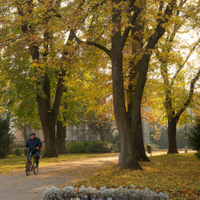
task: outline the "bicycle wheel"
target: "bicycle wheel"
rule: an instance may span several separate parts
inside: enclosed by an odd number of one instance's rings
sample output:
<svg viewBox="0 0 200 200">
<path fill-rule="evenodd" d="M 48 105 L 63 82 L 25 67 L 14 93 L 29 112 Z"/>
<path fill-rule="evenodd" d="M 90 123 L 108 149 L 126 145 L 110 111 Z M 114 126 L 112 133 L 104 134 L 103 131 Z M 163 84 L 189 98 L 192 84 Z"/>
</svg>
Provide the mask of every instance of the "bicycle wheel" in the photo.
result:
<svg viewBox="0 0 200 200">
<path fill-rule="evenodd" d="M 37 168 L 35 161 L 33 164 L 33 170 L 35 175 L 38 174 L 38 166 Z"/>
<path fill-rule="evenodd" d="M 30 161 L 27 161 L 26 166 L 26 175 L 29 176 L 31 172 L 31 165 Z"/>
</svg>

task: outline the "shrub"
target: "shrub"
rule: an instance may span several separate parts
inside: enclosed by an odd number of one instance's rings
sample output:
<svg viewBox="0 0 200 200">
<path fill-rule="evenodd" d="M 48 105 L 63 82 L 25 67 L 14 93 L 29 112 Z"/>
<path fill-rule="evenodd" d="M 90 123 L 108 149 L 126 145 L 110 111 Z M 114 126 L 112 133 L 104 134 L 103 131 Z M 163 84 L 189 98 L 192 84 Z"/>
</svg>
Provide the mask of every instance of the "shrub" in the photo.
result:
<svg viewBox="0 0 200 200">
<path fill-rule="evenodd" d="M 104 141 L 77 141 L 79 142 L 67 143 L 66 146 L 67 153 L 108 153 L 112 151 L 112 144 L 108 142 Z"/>
<path fill-rule="evenodd" d="M 108 142 L 104 141 L 94 141 L 90 142 L 87 148 L 87 152 L 90 153 L 108 153 L 112 152 L 112 144 Z"/>
<path fill-rule="evenodd" d="M 11 134 L 9 132 L 10 128 L 9 130 L 9 122 L 10 122 L 9 118 L 5 118 L 7 119 L 0 119 L 0 158 L 3 158 L 7 157 L 7 156 L 10 152 L 11 151 L 10 146 L 13 138 Z"/>
<path fill-rule="evenodd" d="M 54 186 L 50 188 L 47 188 L 43 193 L 43 198 L 44 200 L 48 200 L 55 199 L 53 200 L 62 199 L 69 199 L 73 198 L 90 199 L 94 198 L 95 199 L 107 199 L 112 198 L 113 200 L 120 199 L 129 199 L 133 200 L 146 199 L 167 200 L 169 199 L 169 195 L 162 193 L 157 193 L 147 188 L 146 188 L 142 190 L 136 189 L 136 187 L 131 185 L 131 189 L 122 187 L 121 186 L 115 189 L 108 189 L 105 187 L 101 187 L 98 191 L 96 188 L 92 188 L 90 187 L 86 188 L 83 186 L 80 188 L 76 188 L 69 186 L 67 186 L 62 189 L 57 188 Z"/>
<path fill-rule="evenodd" d="M 24 152 L 25 151 L 19 148 L 15 148 L 14 152 L 13 153 L 17 156 L 21 156 Z"/>
<path fill-rule="evenodd" d="M 116 152 L 120 152 L 120 142 L 119 141 L 115 141 L 115 143 L 113 145 L 113 151 Z"/>
<path fill-rule="evenodd" d="M 189 140 L 188 138 L 189 142 L 194 149 L 197 150 L 197 154 L 196 155 L 199 160 L 200 158 L 200 119 L 195 119 L 195 125 L 193 125 L 190 131 Z"/>
<path fill-rule="evenodd" d="M 89 144 L 89 142 L 87 141 L 77 141 L 79 142 L 67 143 L 66 145 L 66 149 L 67 153 L 87 153 L 87 148 Z"/>
</svg>

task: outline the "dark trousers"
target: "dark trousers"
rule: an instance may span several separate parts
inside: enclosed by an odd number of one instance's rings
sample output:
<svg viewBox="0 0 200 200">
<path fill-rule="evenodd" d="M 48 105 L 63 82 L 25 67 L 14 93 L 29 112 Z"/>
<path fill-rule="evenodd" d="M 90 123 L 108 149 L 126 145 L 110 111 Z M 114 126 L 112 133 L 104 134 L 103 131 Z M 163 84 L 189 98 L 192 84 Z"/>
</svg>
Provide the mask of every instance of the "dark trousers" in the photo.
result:
<svg viewBox="0 0 200 200">
<path fill-rule="evenodd" d="M 39 163 L 39 157 L 40 159 L 39 155 L 39 151 L 35 151 L 37 152 L 32 153 L 32 155 L 35 154 L 36 165 L 40 164 Z M 30 153 L 30 151 L 27 158 L 27 162 L 28 161 Z"/>
</svg>

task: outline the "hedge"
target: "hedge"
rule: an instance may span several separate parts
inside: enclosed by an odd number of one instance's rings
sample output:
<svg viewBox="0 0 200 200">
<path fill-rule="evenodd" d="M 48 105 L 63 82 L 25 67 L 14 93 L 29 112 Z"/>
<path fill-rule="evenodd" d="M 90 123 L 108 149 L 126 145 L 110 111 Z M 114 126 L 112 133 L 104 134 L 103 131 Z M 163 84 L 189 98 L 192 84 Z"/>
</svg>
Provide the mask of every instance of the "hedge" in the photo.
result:
<svg viewBox="0 0 200 200">
<path fill-rule="evenodd" d="M 113 144 L 109 142 L 105 141 L 77 141 L 79 142 L 67 143 L 66 146 L 67 153 L 109 153 L 113 151 Z"/>
</svg>

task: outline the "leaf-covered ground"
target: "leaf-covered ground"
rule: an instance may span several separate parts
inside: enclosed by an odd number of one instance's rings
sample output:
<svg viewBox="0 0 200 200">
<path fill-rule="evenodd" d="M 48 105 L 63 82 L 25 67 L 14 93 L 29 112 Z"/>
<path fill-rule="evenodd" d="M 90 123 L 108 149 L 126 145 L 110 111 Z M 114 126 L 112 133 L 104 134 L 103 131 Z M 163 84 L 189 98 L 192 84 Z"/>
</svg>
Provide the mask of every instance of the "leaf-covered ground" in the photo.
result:
<svg viewBox="0 0 200 200">
<path fill-rule="evenodd" d="M 189 153 L 187 154 L 163 155 L 150 157 L 151 162 L 140 162 L 140 163 L 144 170 L 138 170 L 134 171 L 130 170 L 122 170 L 117 166 L 93 176 L 86 180 L 80 182 L 75 186 L 80 186 L 82 185 L 96 187 L 104 186 L 105 185 L 109 187 L 116 187 L 120 185 L 125 186 L 135 185 L 139 188 L 149 187 L 153 190 L 158 191 L 168 192 L 171 197 L 180 197 L 195 198 L 200 197 L 200 161 L 196 158 L 194 154 Z"/>
<path fill-rule="evenodd" d="M 158 192 L 160 191 L 169 193 L 171 197 L 180 197 L 181 199 L 190 198 L 196 199 L 196 197 L 200 197 L 200 161 L 196 159 L 194 153 L 187 153 L 189 154 L 161 155 L 150 157 L 151 162 L 140 162 L 144 170 L 130 171 L 132 170 L 121 170 L 117 165 L 117 158 L 118 154 L 76 154 L 60 155 L 56 158 L 42 158 L 40 161 L 40 171 L 39 175 L 35 176 L 32 173 L 30 177 L 26 177 L 24 170 L 26 160 L 26 156 L 0 159 L 0 178 L 6 178 L 0 181 L 0 187 L 4 186 L 5 188 L 1 189 L 1 194 L 5 193 L 6 196 L 8 191 L 6 187 L 6 179 L 9 187 L 13 184 L 13 188 L 16 188 L 12 195 L 16 192 L 23 190 L 23 188 L 34 184 L 36 185 L 34 191 L 37 192 L 44 190 L 44 188 L 54 185 L 58 187 L 62 187 L 75 184 L 77 186 L 85 185 L 86 186 L 99 187 L 105 185 L 109 187 L 116 187 L 120 185 L 125 186 L 134 185 L 140 188 L 148 187 Z M 19 193 L 19 198 L 21 198 L 22 193 Z M 18 179 L 22 181 L 18 184 Z"/>
</svg>

